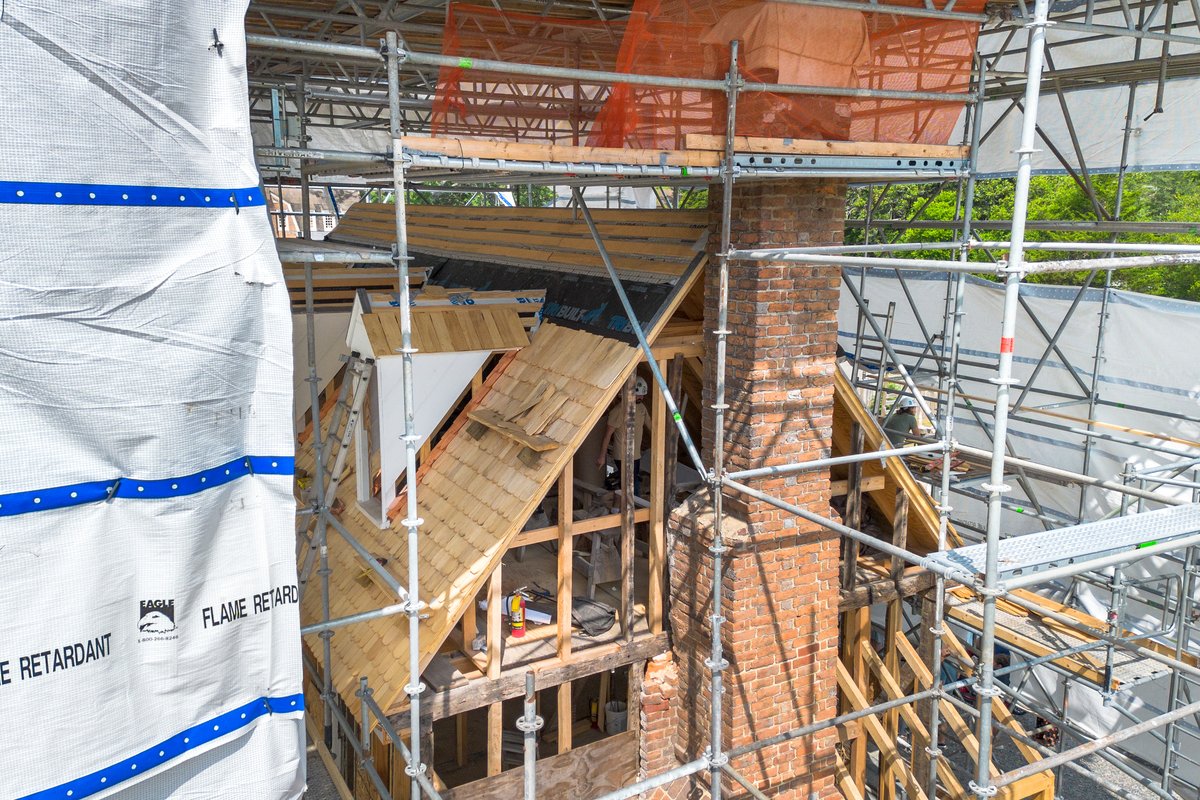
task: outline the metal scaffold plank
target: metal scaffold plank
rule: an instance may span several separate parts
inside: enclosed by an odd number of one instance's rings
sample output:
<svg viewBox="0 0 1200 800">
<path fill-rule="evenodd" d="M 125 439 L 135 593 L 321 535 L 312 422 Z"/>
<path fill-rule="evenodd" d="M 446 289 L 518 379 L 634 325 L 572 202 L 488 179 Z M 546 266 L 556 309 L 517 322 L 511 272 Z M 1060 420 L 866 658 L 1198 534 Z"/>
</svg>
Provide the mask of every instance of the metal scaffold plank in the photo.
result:
<svg viewBox="0 0 1200 800">
<path fill-rule="evenodd" d="M 998 571 L 1000 579 L 1036 573 L 1073 564 L 1083 564 L 1109 556 L 1127 552 L 1133 554 L 1142 549 L 1171 542 L 1200 531 L 1200 505 L 1190 504 L 1064 528 L 1003 539 L 999 542 Z M 982 543 L 930 554 L 930 563 L 983 576 L 985 571 L 986 545 Z"/>
</svg>

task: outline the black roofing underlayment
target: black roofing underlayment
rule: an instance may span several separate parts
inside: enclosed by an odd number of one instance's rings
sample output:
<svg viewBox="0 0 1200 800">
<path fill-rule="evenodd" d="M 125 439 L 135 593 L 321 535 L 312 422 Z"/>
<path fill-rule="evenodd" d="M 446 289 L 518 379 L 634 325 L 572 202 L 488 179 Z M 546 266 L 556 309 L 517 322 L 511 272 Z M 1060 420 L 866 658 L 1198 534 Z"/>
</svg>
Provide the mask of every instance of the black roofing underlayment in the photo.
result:
<svg viewBox="0 0 1200 800">
<path fill-rule="evenodd" d="M 451 289 L 495 290 L 499 291 L 546 290 L 543 319 L 549 320 L 610 337 L 624 338 L 633 332 L 611 281 L 605 277 L 567 273 L 486 262 L 421 255 L 422 265 L 430 265 L 429 282 Z M 671 284 L 623 281 L 623 286 L 639 322 L 647 327 L 672 290 Z"/>
</svg>

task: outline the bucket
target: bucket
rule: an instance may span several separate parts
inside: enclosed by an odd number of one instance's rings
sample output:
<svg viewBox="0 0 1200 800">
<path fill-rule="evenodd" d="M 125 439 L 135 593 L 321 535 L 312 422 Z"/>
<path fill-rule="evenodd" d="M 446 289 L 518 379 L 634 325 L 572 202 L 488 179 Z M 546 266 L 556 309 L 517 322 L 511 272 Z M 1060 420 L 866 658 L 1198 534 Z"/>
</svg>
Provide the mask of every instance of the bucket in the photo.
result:
<svg viewBox="0 0 1200 800">
<path fill-rule="evenodd" d="M 605 703 L 605 731 L 609 734 L 615 734 L 623 732 L 627 729 L 627 716 L 626 703 L 618 700 L 614 700 Z"/>
</svg>

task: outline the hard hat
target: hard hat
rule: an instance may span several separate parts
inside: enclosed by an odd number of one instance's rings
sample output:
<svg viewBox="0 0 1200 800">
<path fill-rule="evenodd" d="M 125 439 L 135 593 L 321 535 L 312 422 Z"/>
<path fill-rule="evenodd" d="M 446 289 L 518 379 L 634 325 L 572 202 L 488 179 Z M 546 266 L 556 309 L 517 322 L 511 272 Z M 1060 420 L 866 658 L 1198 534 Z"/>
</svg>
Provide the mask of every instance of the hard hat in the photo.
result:
<svg viewBox="0 0 1200 800">
<path fill-rule="evenodd" d="M 914 398 L 905 396 L 899 399 L 897 406 L 900 409 L 911 408 L 915 408 L 919 405 Z"/>
<path fill-rule="evenodd" d="M 634 391 L 636 396 L 641 397 L 648 395 L 648 384 L 643 378 L 639 377 L 636 379 Z"/>
</svg>

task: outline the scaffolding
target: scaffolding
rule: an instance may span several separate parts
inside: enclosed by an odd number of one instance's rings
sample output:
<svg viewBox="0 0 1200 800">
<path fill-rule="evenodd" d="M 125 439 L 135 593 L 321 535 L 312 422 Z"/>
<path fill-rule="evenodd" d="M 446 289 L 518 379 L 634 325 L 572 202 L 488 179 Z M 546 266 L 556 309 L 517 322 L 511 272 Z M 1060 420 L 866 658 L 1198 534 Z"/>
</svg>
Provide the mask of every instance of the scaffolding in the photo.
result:
<svg viewBox="0 0 1200 800">
<path fill-rule="evenodd" d="M 978 58 L 970 94 L 968 161 L 961 164 L 913 165 L 884 157 L 822 157 L 766 166 L 736 152 L 733 126 L 741 91 L 812 92 L 815 87 L 748 84 L 738 76 L 736 42 L 725 79 L 705 81 L 493 61 L 474 64 L 487 72 L 722 92 L 727 103 L 724 151 L 717 165 L 656 164 L 586 159 L 487 158 L 430 152 L 410 143 L 411 130 L 428 123 L 429 69 L 462 66 L 448 57 L 411 49 L 399 32 L 423 33 L 420 24 L 263 6 L 263 16 L 300 14 L 317 23 L 354 25 L 387 34 L 380 47 L 250 33 L 248 43 L 277 61 L 283 54 L 351 63 L 386 72 L 386 95 L 356 67 L 344 81 L 307 82 L 309 61 L 293 89 L 301 127 L 300 147 L 260 147 L 260 157 L 299 164 L 305 239 L 310 237 L 309 190 L 314 177 L 352 172 L 388 180 L 395 204 L 396 245 L 390 256 L 399 280 L 408 476 L 415 475 L 419 437 L 414 433 L 406 189 L 425 180 L 463 184 L 517 183 L 723 186 L 713 402 L 714 439 L 708 464 L 690 437 L 669 387 L 633 314 L 599 233 L 576 189 L 577 206 L 588 224 L 694 466 L 704 476 L 715 512 L 710 670 L 711 732 L 702 757 L 595 799 L 631 798 L 684 777 L 705 774 L 710 797 L 721 798 L 726 776 L 755 798 L 768 796 L 731 766 L 730 759 L 919 702 L 928 701 L 928 773 L 919 777 L 925 797 L 936 797 L 943 701 L 972 716 L 980 753 L 969 791 L 982 800 L 1031 775 L 1067 767 L 1090 754 L 1100 754 L 1159 796 L 1197 789 L 1178 776 L 1179 760 L 1194 762 L 1180 742 L 1198 739 L 1200 669 L 1184 657 L 1196 633 L 1194 606 L 1200 568 L 1200 458 L 1106 480 L 1088 474 L 1092 443 L 1109 435 L 1092 424 L 1100 399 L 1094 379 L 1078 388 L 1089 404 L 1084 462 L 1079 473 L 1020 459 L 1008 441 L 1008 425 L 1062 334 L 1045 331 L 1046 349 L 1026 386 L 1014 382 L 1012 340 L 1026 275 L 1082 269 L 1111 283 L 1112 271 L 1150 265 L 1190 264 L 1200 260 L 1200 246 L 1028 242 L 1026 220 L 1046 53 L 1045 28 L 1155 42 L 1167 43 L 1200 44 L 1200 40 L 1157 19 L 1162 4 L 1139 4 L 1136 20 L 1123 1 L 1127 26 L 1098 23 L 1095 0 L 1050 18 L 1050 0 L 1039 0 L 1030 8 L 1021 4 L 995 28 L 1015 42 L 1024 30 L 1025 73 L 999 79 L 1023 113 L 1010 235 L 1003 244 L 976 241 L 972 216 L 984 98 L 990 87 L 987 59 Z M 722 645 L 723 496 L 734 492 L 780 508 L 894 560 L 934 574 L 929 687 L 731 749 L 721 738 L 722 681 L 728 667 Z M 879 362 L 936 426 L 935 436 L 926 443 L 733 473 L 725 468 L 724 415 L 729 267 L 736 260 L 811 264 L 843 269 L 843 281 L 860 309 L 860 336 L 879 349 Z M 324 669 L 320 670 L 327 746 L 335 725 L 349 734 L 355 757 L 382 797 L 391 797 L 372 762 L 368 735 L 376 724 L 406 759 L 411 798 L 441 798 L 429 779 L 421 750 L 419 636 L 421 613 L 417 568 L 421 529 L 415 486 L 410 482 L 404 519 L 409 554 L 406 586 L 394 585 L 398 603 L 353 618 L 329 619 L 326 531 L 331 527 L 362 554 L 367 552 L 331 513 L 324 463 L 313 328 L 312 250 L 294 249 L 285 258 L 305 265 L 316 489 L 310 510 L 326 619 L 303 630 L 323 639 Z M 953 242 L 734 250 L 730 243 L 732 188 L 737 181 L 830 176 L 874 184 L 916 180 L 957 180 L 961 203 Z M 1167 709 L 1110 735 L 1056 751 L 1025 740 L 1046 758 L 994 777 L 988 767 L 997 734 L 1022 738 L 995 720 L 993 700 L 1015 694 L 1007 678 L 1084 652 L 1104 657 L 1104 691 L 1110 692 L 1124 665 L 1146 661 L 1169 680 Z M 940 482 L 932 486 L 938 514 L 938 551 L 927 557 L 760 491 L 751 485 L 757 478 L 920 454 L 941 458 Z M 349 720 L 333 700 L 329 641 L 338 628 L 370 617 L 403 613 L 409 624 L 409 736 L 407 745 L 374 699 L 366 677 L 359 686 L 360 720 Z M 955 410 L 963 407 L 961 336 L 965 280 L 985 266 L 968 260 L 973 251 L 1006 253 L 993 264 L 1004 289 L 1000 354 L 991 375 L 990 449 L 969 448 L 954 439 Z M 945 310 L 940 337 L 929 335 L 920 353 L 899 352 L 862 294 L 867 268 L 945 274 Z M 1028 486 L 1032 475 L 1081 486 L 1079 514 L 1066 525 L 1042 515 L 1048 533 L 1008 538 L 1001 523 L 1012 478 Z M 1163 627 L 1149 634 L 1126 631 L 1121 606 L 1129 587 L 1122 582 L 1122 566 L 1150 556 L 1165 556 L 1182 566 L 1182 579 L 1161 594 Z M 1025 609 L 1075 634 L 1069 643 L 1010 667 L 995 666 L 1000 605 Z M 986 463 L 986 520 L 979 542 L 950 548 L 952 462 L 964 453 Z M 1107 630 L 1097 630 L 1020 592 L 1024 588 L 1076 577 L 1110 584 L 1114 604 Z M 948 681 L 939 667 L 951 620 L 948 584 L 970 588 L 978 622 L 978 652 L 972 676 Z M 321 151 L 305 147 L 304 124 L 310 114 L 332 121 L 387 128 L 388 152 Z M 1115 747 L 1145 733 L 1165 744 L 1159 779 L 1149 778 Z M 913 5 L 869 4 L 896 16 L 994 23 L 987 15 Z M 1100 521 L 1084 520 L 1083 494 L 1090 489 L 1121 493 L 1124 514 Z M 520 729 L 526 740 L 524 797 L 535 798 L 533 734 L 541 724 L 532 708 L 530 683 Z M 935 405 L 905 364 L 935 362 L 939 386 Z M 1032 249 L 1103 254 L 1098 258 L 1026 261 Z M 1057 709 L 1049 694 L 1039 713 L 1070 730 L 1065 697 Z M 862 8 L 850 0 L 801 0 L 817 7 Z M 905 251 L 944 249 L 951 259 L 911 258 Z M 1120 183 L 1116 213 L 1095 229 L 1119 233 Z M 960 702 L 954 691 L 970 686 L 979 700 L 975 706 Z M 875 92 L 887 99 L 920 99 L 920 92 Z M 1166 486 L 1190 491 L 1188 501 L 1158 492 Z M 1086 171 L 1074 175 L 1096 204 Z M 357 251 L 344 254 L 347 262 L 362 262 Z M 1172 638 L 1167 650 L 1148 641 Z"/>
</svg>

